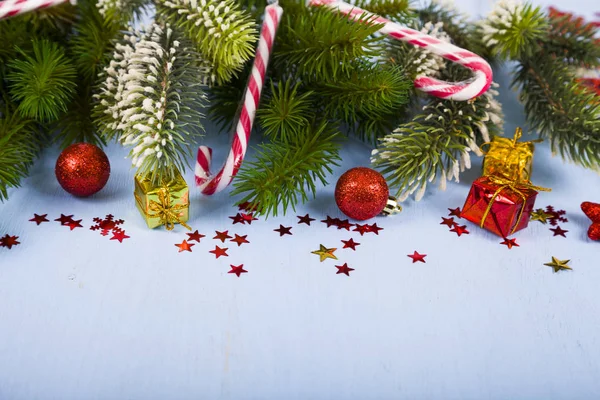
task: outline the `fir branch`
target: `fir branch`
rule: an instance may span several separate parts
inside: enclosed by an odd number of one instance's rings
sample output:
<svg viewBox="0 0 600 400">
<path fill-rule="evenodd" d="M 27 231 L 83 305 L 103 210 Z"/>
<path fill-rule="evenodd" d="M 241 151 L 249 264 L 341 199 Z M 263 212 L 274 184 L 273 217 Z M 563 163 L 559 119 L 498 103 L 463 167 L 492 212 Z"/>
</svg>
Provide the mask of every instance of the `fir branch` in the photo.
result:
<svg viewBox="0 0 600 400">
<path fill-rule="evenodd" d="M 573 65 L 589 68 L 600 66 L 600 39 L 597 38 L 598 32 L 598 24 L 586 23 L 582 17 L 576 17 L 572 14 L 560 12 L 551 7 L 549 11 L 550 28 L 547 42 L 544 48 L 546 52 L 554 54 Z"/>
<path fill-rule="evenodd" d="M 337 166 L 340 159 L 338 154 L 339 146 L 336 142 L 337 132 L 324 123 L 314 127 L 309 127 L 303 131 L 301 135 L 292 138 L 289 142 L 277 141 L 261 145 L 256 161 L 244 163 L 234 183 L 235 188 L 231 195 L 240 194 L 244 196 L 240 202 L 248 202 L 259 206 L 257 212 L 266 216 L 272 215 L 276 216 L 281 205 L 284 216 L 290 206 L 294 210 L 299 201 L 304 203 L 315 197 L 318 183 L 327 185 L 326 176 L 332 172 L 332 167 Z"/>
<path fill-rule="evenodd" d="M 252 62 L 247 62 L 241 72 L 233 77 L 226 85 L 215 85 L 208 88 L 208 103 L 209 107 L 208 114 L 211 120 L 215 122 L 220 131 L 228 130 L 232 125 L 238 115 L 246 89 L 247 84 L 252 65 Z M 263 97 L 266 97 L 266 93 L 263 92 Z M 267 89 L 266 86 L 263 90 Z"/>
<path fill-rule="evenodd" d="M 275 85 L 271 83 L 271 97 L 267 103 L 258 112 L 258 116 L 260 124 L 263 129 L 266 136 L 286 142 L 302 134 L 310 124 L 309 118 L 314 108 L 311 98 L 312 92 L 298 93 L 299 83 L 292 86 L 291 79 L 284 82 L 279 82 Z"/>
<path fill-rule="evenodd" d="M 62 149 L 73 143 L 83 142 L 90 143 L 100 146 L 106 145 L 106 141 L 97 128 L 93 117 L 94 107 L 94 100 L 92 94 L 92 88 L 82 83 L 78 88 L 77 92 L 67 111 L 56 123 L 56 135 L 54 139 Z"/>
<path fill-rule="evenodd" d="M 400 23 L 408 23 L 414 16 L 414 11 L 411 7 L 411 0 L 354 0 L 353 4 L 372 13 Z"/>
<path fill-rule="evenodd" d="M 195 42 L 198 52 L 211 64 L 214 82 L 221 83 L 227 82 L 242 69 L 244 63 L 254 56 L 254 44 L 257 38 L 257 34 L 254 21 L 250 15 L 242 10 L 236 2 L 232 0 L 217 1 L 217 0 L 160 0 L 157 7 L 157 14 L 182 30 Z"/>
<path fill-rule="evenodd" d="M 46 122 L 56 120 L 62 112 L 66 111 L 68 103 L 71 99 L 76 87 L 76 73 L 75 69 L 65 55 L 64 51 L 55 43 L 44 40 L 35 40 L 33 44 L 33 55 L 28 54 L 19 48 L 17 49 L 21 59 L 16 59 L 9 63 L 9 72 L 7 78 L 9 82 L 12 98 L 19 104 L 18 111 L 23 117 L 36 119 L 40 122 Z"/>
<path fill-rule="evenodd" d="M 126 25 L 135 19 L 139 19 L 152 3 L 150 0 L 98 0 L 96 4 L 98 12 L 107 23 L 117 25 Z"/>
</svg>

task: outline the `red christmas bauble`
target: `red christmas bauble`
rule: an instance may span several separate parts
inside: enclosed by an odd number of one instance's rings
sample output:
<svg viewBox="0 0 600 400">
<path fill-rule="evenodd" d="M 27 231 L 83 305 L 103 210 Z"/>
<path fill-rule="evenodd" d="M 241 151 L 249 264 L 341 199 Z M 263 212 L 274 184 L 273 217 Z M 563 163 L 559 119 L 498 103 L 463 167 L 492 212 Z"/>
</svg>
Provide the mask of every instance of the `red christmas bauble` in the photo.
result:
<svg viewBox="0 0 600 400">
<path fill-rule="evenodd" d="M 358 167 L 346 171 L 338 180 L 335 191 L 335 199 L 339 208 L 344 214 L 353 219 L 362 221 L 369 219 L 381 213 L 386 205 L 389 195 L 389 191 L 388 186 L 383 176 L 378 172 L 372 169 L 364 167 Z"/>
<path fill-rule="evenodd" d="M 581 205 L 581 209 L 592 222 L 591 226 L 589 228 L 588 232 L 588 236 L 591 240 L 600 241 L 600 203 L 584 202 Z"/>
<path fill-rule="evenodd" d="M 65 191 L 76 196 L 85 197 L 92 195 L 102 189 L 108 181 L 110 174 L 110 166 L 109 161 L 105 153 L 98 147 L 92 144 L 86 143 L 76 143 L 65 148 L 58 158 L 56 163 L 55 170 L 56 177 L 59 183 Z"/>
</svg>

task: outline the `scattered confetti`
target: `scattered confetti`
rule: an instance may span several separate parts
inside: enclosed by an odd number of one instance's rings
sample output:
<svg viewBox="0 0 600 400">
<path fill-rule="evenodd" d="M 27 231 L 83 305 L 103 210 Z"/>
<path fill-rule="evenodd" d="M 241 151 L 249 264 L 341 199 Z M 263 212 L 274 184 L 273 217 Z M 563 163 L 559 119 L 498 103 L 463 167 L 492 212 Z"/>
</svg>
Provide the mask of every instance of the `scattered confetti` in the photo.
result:
<svg viewBox="0 0 600 400">
<path fill-rule="evenodd" d="M 348 219 L 344 219 L 346 220 L 340 220 L 337 225 L 338 230 L 342 229 L 346 229 L 348 232 L 350 229 L 354 224 L 351 224 Z"/>
<path fill-rule="evenodd" d="M 12 249 L 12 247 L 20 244 L 20 242 L 16 240 L 20 237 L 16 236 L 11 236 L 7 234 L 5 236 L 0 238 L 0 247 L 7 247 L 8 249 Z"/>
<path fill-rule="evenodd" d="M 284 226 L 280 224 L 280 226 L 278 229 L 274 229 L 274 231 L 279 232 L 280 236 L 280 237 L 286 235 L 292 235 L 291 231 L 291 227 L 284 227 Z"/>
<path fill-rule="evenodd" d="M 466 225 L 463 225 L 461 226 L 457 224 L 453 227 L 455 228 L 450 229 L 451 232 L 455 232 L 459 237 L 463 234 L 469 234 L 470 232 L 466 229 Z"/>
<path fill-rule="evenodd" d="M 198 230 L 194 230 L 196 231 L 192 233 L 185 233 L 188 235 L 188 239 L 186 240 L 192 241 L 192 240 L 197 242 L 199 243 L 204 236 L 205 238 L 205 235 L 199 233 Z"/>
<path fill-rule="evenodd" d="M 183 242 L 179 244 L 175 244 L 175 246 L 179 248 L 179 251 L 177 252 L 189 251 L 187 252 L 192 252 L 191 246 L 192 247 L 196 244 L 192 243 L 188 243 L 187 240 L 183 240 Z"/>
<path fill-rule="evenodd" d="M 369 232 L 372 232 L 378 235 L 380 230 L 384 230 L 382 229 L 384 228 L 378 227 L 376 223 L 373 224 L 368 226 Z"/>
<path fill-rule="evenodd" d="M 425 259 L 424 258 L 428 255 L 424 254 L 421 254 L 416 251 L 413 251 L 415 252 L 411 255 L 407 255 L 408 257 L 412 259 L 412 263 L 413 263 L 419 262 L 426 263 Z"/>
<path fill-rule="evenodd" d="M 232 217 L 230 216 L 229 218 L 233 220 L 233 223 L 234 225 L 238 223 L 245 224 L 246 221 L 245 220 L 240 213 L 237 213 L 236 215 Z"/>
<path fill-rule="evenodd" d="M 361 244 L 357 242 L 354 242 L 353 238 L 348 239 L 350 240 L 342 240 L 340 241 L 344 244 L 343 248 L 350 248 L 355 251 L 356 249 L 355 247 Z"/>
<path fill-rule="evenodd" d="M 564 230 L 559 226 L 555 227 L 557 228 L 550 228 L 550 232 L 551 231 L 555 234 L 552 236 L 561 236 L 566 238 L 566 237 L 565 233 L 569 232 L 568 230 Z"/>
<path fill-rule="evenodd" d="M 446 225 L 450 228 L 453 228 L 456 224 L 453 217 L 448 218 L 442 217 L 442 221 L 443 220 L 440 224 L 442 225 Z"/>
<path fill-rule="evenodd" d="M 530 214 L 530 220 L 533 221 L 538 221 L 544 224 L 548 223 L 548 219 L 552 217 L 552 215 L 548 213 L 547 213 L 542 209 L 541 208 L 534 211 Z"/>
<path fill-rule="evenodd" d="M 100 230 L 100 234 L 103 236 L 107 236 L 111 232 L 113 233 L 121 230 L 118 225 L 122 225 L 125 221 L 121 219 L 117 220 L 114 220 L 114 216 L 111 214 L 107 214 L 104 219 L 97 217 L 92 220 L 97 224 L 90 227 L 90 230 Z"/>
<path fill-rule="evenodd" d="M 304 216 L 297 216 L 298 220 L 299 218 L 298 224 L 302 224 L 303 223 L 310 226 L 311 221 L 315 221 L 315 219 L 311 218 L 308 213 Z"/>
<path fill-rule="evenodd" d="M 215 255 L 217 259 L 221 256 L 228 256 L 227 252 L 228 248 L 220 248 L 219 246 L 215 246 L 215 249 L 208 252 L 215 254 Z"/>
<path fill-rule="evenodd" d="M 69 226 L 71 231 L 75 229 L 76 228 L 80 227 L 82 228 L 83 226 L 81 224 L 82 219 L 78 220 L 71 220 L 66 224 L 64 225 Z"/>
<path fill-rule="evenodd" d="M 235 234 L 235 238 L 231 239 L 230 238 L 230 242 L 234 242 L 238 244 L 238 247 L 245 243 L 251 243 L 246 239 L 248 235 L 245 235 L 241 236 L 237 234 Z"/>
<path fill-rule="evenodd" d="M 340 220 L 339 218 L 332 218 L 329 216 L 327 216 L 326 220 L 322 220 L 320 221 L 326 224 L 327 224 L 328 229 L 331 226 L 336 226 L 339 224 Z"/>
<path fill-rule="evenodd" d="M 251 212 L 259 209 L 259 203 L 253 204 L 249 202 L 243 202 L 238 205 L 238 209 L 241 211 Z"/>
<path fill-rule="evenodd" d="M 241 215 L 244 221 L 250 225 L 251 225 L 252 221 L 258 220 L 258 218 L 255 218 L 253 214 L 254 213 L 242 213 Z"/>
<path fill-rule="evenodd" d="M 351 276 L 350 275 L 349 273 L 355 269 L 348 267 L 347 263 L 345 263 L 341 266 L 334 266 L 339 270 L 335 273 L 338 274 L 346 274 L 347 276 Z"/>
<path fill-rule="evenodd" d="M 220 240 L 224 243 L 226 240 L 231 238 L 232 237 L 228 235 L 228 231 L 227 230 L 223 232 L 216 231 L 216 236 L 212 239 Z"/>
<path fill-rule="evenodd" d="M 568 265 L 567 264 L 571 261 L 569 260 L 560 260 L 553 256 L 552 257 L 552 261 L 543 265 L 549 266 L 553 268 L 555 273 L 561 270 L 572 270 L 572 268 Z"/>
<path fill-rule="evenodd" d="M 505 237 L 503 242 L 500 242 L 500 244 L 505 245 L 509 248 L 507 249 L 512 249 L 512 247 L 519 247 L 519 244 L 516 243 L 516 238 L 510 239 Z"/>
<path fill-rule="evenodd" d="M 456 217 L 461 218 L 461 211 L 460 207 L 458 207 L 454 209 L 448 208 L 449 212 L 449 216 L 453 216 Z"/>
<path fill-rule="evenodd" d="M 46 218 L 47 216 L 47 214 L 39 215 L 34 213 L 34 217 L 28 221 L 34 222 L 38 225 L 39 225 L 43 222 L 48 222 L 50 221 Z"/>
<path fill-rule="evenodd" d="M 370 227 L 368 224 L 360 225 L 362 224 L 355 224 L 355 228 L 352 230 L 359 232 L 362 237 L 365 233 L 371 232 Z"/>
<path fill-rule="evenodd" d="M 68 225 L 72 220 L 73 215 L 71 215 L 65 216 L 65 215 L 61 213 L 61 217 L 54 220 L 60 222 L 61 225 Z"/>
<path fill-rule="evenodd" d="M 124 239 L 130 238 L 130 236 L 126 235 L 124 230 L 117 229 L 119 230 L 113 230 L 113 236 L 109 239 L 112 240 L 118 240 L 121 244 Z"/>
<path fill-rule="evenodd" d="M 321 244 L 319 250 L 316 250 L 310 253 L 314 254 L 319 255 L 320 259 L 320 263 L 321 262 L 328 258 L 335 259 L 337 260 L 337 258 L 333 253 L 338 249 L 336 248 L 327 248 Z"/>
<path fill-rule="evenodd" d="M 240 277 L 242 273 L 247 273 L 248 271 L 244 269 L 243 268 L 243 264 L 242 264 L 238 266 L 230 265 L 231 269 L 228 273 L 237 275 L 237 277 Z"/>
</svg>

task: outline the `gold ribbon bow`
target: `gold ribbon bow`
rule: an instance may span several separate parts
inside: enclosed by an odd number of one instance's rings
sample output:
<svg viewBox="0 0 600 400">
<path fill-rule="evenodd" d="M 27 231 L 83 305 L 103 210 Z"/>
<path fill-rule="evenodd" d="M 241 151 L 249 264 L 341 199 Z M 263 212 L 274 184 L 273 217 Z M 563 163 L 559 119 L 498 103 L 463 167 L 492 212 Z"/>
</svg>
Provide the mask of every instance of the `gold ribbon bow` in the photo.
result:
<svg viewBox="0 0 600 400">
<path fill-rule="evenodd" d="M 509 146 L 513 149 L 517 149 L 515 148 L 522 146 L 525 148 L 521 151 L 525 154 L 529 156 L 533 156 L 533 151 L 524 147 L 523 145 L 527 145 L 531 143 L 539 143 L 543 142 L 543 139 L 538 139 L 527 142 L 517 142 L 522 136 L 522 128 L 517 127 L 514 135 L 512 141 L 510 141 L 511 145 Z M 491 145 L 493 142 L 484 142 L 480 147 L 480 149 L 486 156 L 487 152 L 483 147 L 487 145 Z M 501 138 L 508 142 L 509 140 L 505 138 Z"/>
<path fill-rule="evenodd" d="M 498 195 L 505 189 L 511 190 L 519 196 L 520 196 L 523 201 L 518 218 L 511 231 L 510 234 L 513 234 L 516 230 L 520 223 L 525 210 L 525 205 L 527 198 L 523 191 L 527 190 L 544 191 L 549 192 L 551 189 L 534 185 L 529 181 L 513 181 L 502 177 L 494 176 L 487 176 L 488 180 L 495 185 L 499 186 L 491 198 L 481 220 L 480 227 L 483 228 L 485 222 Z"/>
<path fill-rule="evenodd" d="M 158 217 L 161 225 L 165 225 L 166 230 L 173 230 L 176 223 L 180 224 L 191 231 L 191 227 L 181 220 L 179 216 L 179 212 L 187 207 L 181 204 L 171 204 L 171 197 L 169 193 L 169 188 L 163 187 L 158 190 L 159 203 L 151 199 L 147 208 L 155 213 L 146 213 L 146 216 L 151 218 Z M 135 194 L 136 199 L 141 205 L 141 200 L 137 194 Z"/>
</svg>

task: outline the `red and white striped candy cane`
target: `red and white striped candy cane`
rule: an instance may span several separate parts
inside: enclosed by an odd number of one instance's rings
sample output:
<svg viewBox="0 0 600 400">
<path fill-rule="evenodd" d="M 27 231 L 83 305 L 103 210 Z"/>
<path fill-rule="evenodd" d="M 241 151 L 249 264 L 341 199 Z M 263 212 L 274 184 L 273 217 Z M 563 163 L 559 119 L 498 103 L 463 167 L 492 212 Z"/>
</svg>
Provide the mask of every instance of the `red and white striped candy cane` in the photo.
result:
<svg viewBox="0 0 600 400">
<path fill-rule="evenodd" d="M 374 22 L 385 24 L 379 31 L 396 39 L 404 41 L 425 49 L 448 60 L 458 63 L 473 71 L 474 77 L 465 81 L 452 83 L 425 76 L 417 77 L 414 82 L 415 87 L 419 90 L 433 95 L 440 98 L 464 101 L 480 96 L 488 90 L 492 83 L 493 75 L 492 70 L 488 62 L 476 54 L 421 32 L 405 27 L 352 5 L 342 1 L 332 0 L 309 0 L 309 4 L 315 6 L 325 6 L 339 11 L 344 14 L 357 17 L 362 15 L 371 16 Z"/>
<path fill-rule="evenodd" d="M 266 7 L 265 14 L 254 62 L 244 97 L 239 119 L 237 123 L 235 133 L 226 162 L 219 172 L 211 177 L 210 168 L 213 150 L 205 146 L 200 146 L 198 150 L 197 161 L 195 168 L 195 179 L 203 194 L 211 195 L 222 190 L 230 184 L 241 166 L 248 144 L 256 111 L 258 107 L 269 58 L 283 9 L 275 3 Z"/>
<path fill-rule="evenodd" d="M 32 11 L 49 7 L 61 4 L 66 2 L 70 0 L 6 0 L 4 1 L 0 1 L 0 20 L 8 18 Z M 76 2 L 70 1 L 74 4 Z"/>
</svg>

